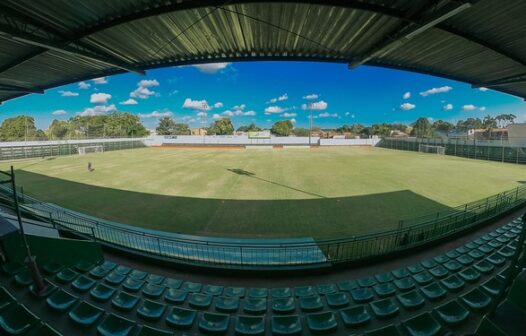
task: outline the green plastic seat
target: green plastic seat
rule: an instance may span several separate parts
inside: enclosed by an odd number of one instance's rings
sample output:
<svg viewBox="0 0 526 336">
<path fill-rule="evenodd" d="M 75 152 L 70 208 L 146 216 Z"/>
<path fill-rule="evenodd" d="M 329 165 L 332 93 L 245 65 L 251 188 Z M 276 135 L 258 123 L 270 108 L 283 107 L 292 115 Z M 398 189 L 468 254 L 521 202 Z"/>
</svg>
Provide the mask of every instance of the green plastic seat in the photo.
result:
<svg viewBox="0 0 526 336">
<path fill-rule="evenodd" d="M 426 312 L 409 319 L 402 323 L 410 336 L 431 336 L 438 335 L 442 330 L 442 326 L 434 319 L 430 313 Z"/>
<path fill-rule="evenodd" d="M 395 294 L 396 292 L 396 288 L 389 282 L 385 283 L 382 283 L 378 284 L 373 287 L 374 292 L 380 297 L 382 298 L 390 296 Z"/>
<path fill-rule="evenodd" d="M 421 272 L 425 270 L 424 269 L 421 264 L 414 264 L 409 266 L 408 265 L 407 270 L 412 274 L 416 274 Z"/>
<path fill-rule="evenodd" d="M 350 303 L 350 299 L 348 294 L 344 292 L 338 292 L 336 293 L 332 293 L 325 296 L 328 306 L 332 308 L 342 308 L 348 306 Z"/>
<path fill-rule="evenodd" d="M 190 309 L 186 309 L 178 307 L 173 307 L 170 311 L 166 318 L 166 323 L 171 326 L 175 328 L 186 329 L 191 328 L 195 320 L 197 315 L 196 311 Z"/>
<path fill-rule="evenodd" d="M 287 298 L 292 296 L 292 290 L 289 288 L 274 288 L 272 289 L 271 290 L 271 295 L 273 299 L 280 298 Z"/>
<path fill-rule="evenodd" d="M 378 283 L 384 283 L 389 282 L 394 280 L 392 273 L 388 272 L 384 273 L 383 273 L 375 275 L 375 279 L 376 279 Z"/>
<path fill-rule="evenodd" d="M 254 315 L 258 315 L 263 314 L 266 312 L 267 308 L 267 299 L 263 298 L 249 298 L 245 300 L 244 299 L 244 304 L 243 309 L 245 313 Z"/>
<path fill-rule="evenodd" d="M 494 248 L 486 244 L 481 246 L 477 249 L 481 252 L 485 254 L 488 254 L 493 252 L 494 250 Z"/>
<path fill-rule="evenodd" d="M 352 328 L 361 326 L 366 324 L 370 322 L 371 318 L 369 314 L 364 305 L 360 305 L 340 310 L 340 316 L 344 324 L 348 327 Z"/>
<path fill-rule="evenodd" d="M 95 285 L 96 281 L 87 277 L 83 275 L 81 275 L 76 279 L 72 282 L 72 286 L 76 291 L 81 292 L 81 293 L 86 292 L 92 288 Z"/>
<path fill-rule="evenodd" d="M 449 251 L 445 254 L 448 258 L 453 259 L 454 259 L 460 256 L 460 253 L 455 250 L 451 250 Z"/>
<path fill-rule="evenodd" d="M 439 265 L 432 259 L 430 259 L 428 260 L 423 261 L 420 263 L 424 268 L 428 269 L 431 269 Z"/>
<path fill-rule="evenodd" d="M 374 277 L 370 276 L 366 276 L 368 277 L 364 277 L 357 280 L 357 284 L 361 287 L 371 287 L 378 283 L 377 282 Z"/>
<path fill-rule="evenodd" d="M 418 284 L 422 286 L 422 285 L 426 285 L 433 281 L 434 279 L 432 275 L 428 272 L 426 271 L 424 271 L 417 274 L 412 275 L 413 280 Z"/>
<path fill-rule="evenodd" d="M 476 288 L 461 296 L 462 300 L 468 307 L 474 311 L 482 311 L 489 307 L 492 301 L 491 297 L 485 294 L 480 290 L 480 289 Z"/>
<path fill-rule="evenodd" d="M 141 280 L 138 280 L 131 278 L 128 277 L 122 284 L 123 288 L 128 291 L 131 292 L 137 292 L 144 286 L 145 282 Z"/>
<path fill-rule="evenodd" d="M 164 298 L 168 303 L 175 304 L 180 304 L 184 303 L 189 293 L 178 289 L 168 288 L 165 293 Z"/>
<path fill-rule="evenodd" d="M 224 290 L 223 295 L 226 296 L 239 298 L 243 298 L 244 297 L 246 293 L 246 289 L 242 287 L 226 287 Z"/>
<path fill-rule="evenodd" d="M 351 296 L 356 303 L 365 303 L 370 301 L 374 298 L 374 294 L 370 288 L 359 288 L 351 290 Z"/>
<path fill-rule="evenodd" d="M 16 274 L 14 277 L 15 281 L 16 284 L 20 286 L 28 286 L 32 284 L 33 282 L 33 280 L 30 273 L 28 269 L 24 269 Z"/>
<path fill-rule="evenodd" d="M 479 280 L 481 276 L 479 272 L 478 272 L 474 269 L 471 267 L 469 267 L 459 272 L 458 275 L 465 281 L 470 283 L 474 283 L 478 281 Z"/>
<path fill-rule="evenodd" d="M 408 291 L 414 288 L 415 288 L 415 281 L 411 278 L 413 277 L 408 277 L 404 278 L 401 278 L 394 281 L 393 282 L 396 287 L 401 291 Z"/>
<path fill-rule="evenodd" d="M 317 286 L 317 291 L 319 295 L 326 295 L 330 294 L 335 293 L 338 291 L 336 285 L 334 284 L 321 284 Z"/>
<path fill-rule="evenodd" d="M 433 256 L 433 260 L 438 263 L 441 264 L 443 264 L 449 261 L 451 259 L 445 255 L 439 255 L 434 257 Z"/>
<path fill-rule="evenodd" d="M 212 302 L 213 296 L 205 294 L 191 293 L 190 296 L 189 301 L 188 301 L 190 306 L 196 308 L 202 309 L 206 309 L 210 306 Z"/>
<path fill-rule="evenodd" d="M 104 336 L 126 336 L 131 335 L 133 330 L 136 326 L 135 322 L 120 316 L 110 313 L 97 327 L 97 331 L 99 335 Z"/>
<path fill-rule="evenodd" d="M 503 246 L 503 245 L 504 244 L 497 240 L 499 239 L 495 239 L 493 240 L 488 242 L 488 246 L 489 245 L 494 248 L 497 249 Z"/>
<path fill-rule="evenodd" d="M 46 300 L 48 306 L 53 309 L 61 312 L 69 310 L 78 300 L 78 298 L 67 292 L 61 289 L 60 289 L 48 297 Z"/>
<path fill-rule="evenodd" d="M 151 321 L 155 321 L 159 320 L 164 313 L 166 309 L 166 305 L 151 300 L 145 299 L 142 304 L 137 310 L 137 315 L 146 320 Z"/>
<path fill-rule="evenodd" d="M 265 332 L 265 318 L 260 316 L 245 316 L 241 315 L 236 318 L 235 330 L 236 334 L 241 335 L 263 335 Z"/>
<path fill-rule="evenodd" d="M 17 301 L 15 297 L 11 295 L 9 291 L 3 287 L 0 287 L 0 312 L 4 310 Z"/>
<path fill-rule="evenodd" d="M 142 290 L 142 294 L 150 298 L 160 298 L 164 291 L 166 287 L 150 283 L 146 283 Z"/>
<path fill-rule="evenodd" d="M 83 273 L 87 272 L 92 269 L 96 265 L 92 262 L 90 262 L 85 260 L 81 260 L 76 263 L 75 262 L 74 268 L 78 271 Z"/>
<path fill-rule="evenodd" d="M 102 267 L 103 266 L 96 266 L 91 270 L 89 271 L 89 275 L 94 278 L 97 279 L 101 279 L 103 278 L 110 273 L 110 270 L 107 269 Z"/>
<path fill-rule="evenodd" d="M 295 300 L 292 298 L 281 298 L 279 299 L 273 299 L 272 304 L 272 308 L 273 312 L 280 314 L 289 313 L 293 312 L 295 309 Z"/>
<path fill-rule="evenodd" d="M 495 253 L 486 258 L 486 260 L 496 266 L 501 266 L 506 262 L 506 258 L 496 253 Z"/>
<path fill-rule="evenodd" d="M 180 288 L 183 282 L 183 281 L 179 279 L 169 278 L 165 278 L 163 285 L 169 288 L 176 289 Z"/>
<path fill-rule="evenodd" d="M 165 279 L 165 277 L 161 275 L 153 274 L 149 274 L 146 278 L 146 282 L 150 283 L 151 284 L 159 285 L 162 284 Z"/>
<path fill-rule="evenodd" d="M 473 265 L 474 268 L 478 271 L 482 273 L 487 274 L 492 273 L 495 267 L 494 265 L 484 260 Z"/>
<path fill-rule="evenodd" d="M 410 274 L 408 270 L 404 267 L 396 269 L 391 272 L 395 278 L 400 279 L 405 278 L 409 276 L 410 276 Z"/>
<path fill-rule="evenodd" d="M 465 321 L 469 316 L 470 312 L 457 302 L 457 300 L 453 300 L 449 302 L 434 309 L 434 313 L 447 325 L 457 325 Z"/>
<path fill-rule="evenodd" d="M 481 288 L 488 294 L 494 297 L 497 297 L 500 292 L 503 288 L 504 286 L 503 282 L 499 280 L 496 278 L 492 278 L 482 284 Z"/>
<path fill-rule="evenodd" d="M 21 335 L 26 333 L 30 329 L 38 323 L 39 323 L 39 319 L 24 306 L 20 304 L 14 304 L 4 311 L 0 312 L 0 331 L 4 331 L 8 335 Z"/>
<path fill-rule="evenodd" d="M 239 299 L 235 297 L 217 297 L 216 299 L 215 306 L 216 310 L 220 312 L 231 313 L 235 312 L 238 310 L 239 306 Z"/>
<path fill-rule="evenodd" d="M 397 295 L 397 298 L 401 305 L 408 310 L 412 310 L 417 309 L 422 306 L 425 302 L 423 297 L 419 294 L 417 290 L 414 290 L 409 292 L 402 294 Z"/>
<path fill-rule="evenodd" d="M 327 333 L 337 329 L 338 325 L 336 318 L 333 312 L 329 311 L 324 312 L 307 314 L 306 317 L 307 325 L 311 332 L 316 333 Z"/>
<path fill-rule="evenodd" d="M 399 331 L 395 325 L 391 324 L 380 328 L 368 331 L 366 331 L 364 335 L 369 336 L 400 336 L 402 335 Z"/>
<path fill-rule="evenodd" d="M 468 255 L 469 256 L 474 259 L 477 260 L 478 260 L 484 257 L 486 255 L 478 250 L 473 250 L 469 252 Z"/>
<path fill-rule="evenodd" d="M 468 255 L 462 255 L 456 259 L 456 261 L 465 266 L 470 265 L 474 262 L 474 259 Z"/>
<path fill-rule="evenodd" d="M 181 290 L 191 293 L 198 293 L 201 291 L 202 285 L 203 284 L 191 282 L 184 282 L 181 287 Z"/>
<path fill-rule="evenodd" d="M 130 294 L 123 291 L 117 293 L 117 295 L 113 298 L 111 302 L 112 306 L 119 310 L 126 312 L 132 311 L 135 308 L 139 301 L 139 297 Z"/>
<path fill-rule="evenodd" d="M 103 310 L 90 304 L 87 302 L 83 301 L 68 313 L 70 319 L 74 322 L 82 326 L 87 327 L 91 326 L 104 314 Z"/>
<path fill-rule="evenodd" d="M 477 248 L 482 245 L 486 244 L 486 241 L 480 238 L 477 239 L 472 242 L 477 245 L 479 246 Z"/>
<path fill-rule="evenodd" d="M 124 275 L 128 275 L 131 271 L 131 268 L 126 266 L 120 265 L 116 267 L 114 271 L 117 273 Z"/>
<path fill-rule="evenodd" d="M 108 300 L 112 297 L 116 290 L 113 288 L 100 283 L 98 283 L 90 292 L 90 296 L 96 300 L 102 302 L 104 302 Z"/>
<path fill-rule="evenodd" d="M 223 314 L 204 312 L 201 316 L 199 323 L 199 330 L 205 333 L 210 334 L 226 333 L 229 325 L 230 319 L 229 315 Z"/>
<path fill-rule="evenodd" d="M 398 314 L 400 310 L 398 306 L 392 298 L 386 298 L 381 300 L 371 302 L 370 305 L 371 309 L 378 319 L 385 319 L 390 318 Z"/>
<path fill-rule="evenodd" d="M 302 327 L 300 317 L 296 315 L 290 315 L 288 316 L 273 316 L 271 321 L 273 334 L 280 335 L 292 335 L 299 334 L 303 331 Z"/>
<path fill-rule="evenodd" d="M 516 251 L 512 249 L 506 246 L 507 247 L 504 247 L 497 252 L 500 255 L 508 259 L 514 256 L 515 252 Z"/>
<path fill-rule="evenodd" d="M 117 266 L 117 264 L 111 261 L 106 260 L 99 266 L 101 267 L 109 271 L 110 271 L 114 270 Z"/>
<path fill-rule="evenodd" d="M 300 303 L 300 308 L 304 311 L 315 311 L 320 310 L 323 308 L 323 304 L 320 297 L 316 295 L 317 296 L 312 296 L 302 297 L 299 299 Z"/>
<path fill-rule="evenodd" d="M 9 276 L 12 276 L 16 274 L 26 267 L 22 263 L 18 262 L 11 262 L 13 261 L 3 264 L 1 268 L 3 273 Z"/>
<path fill-rule="evenodd" d="M 316 291 L 314 287 L 310 286 L 301 286 L 303 287 L 298 287 L 294 288 L 294 290 L 295 296 L 299 298 L 309 296 L 316 295 Z"/>
<path fill-rule="evenodd" d="M 461 264 L 455 260 L 451 260 L 447 262 L 442 265 L 451 272 L 456 272 L 462 269 L 462 264 Z"/>
<path fill-rule="evenodd" d="M 435 282 L 420 288 L 421 291 L 423 295 L 427 298 L 432 301 L 437 301 L 442 299 L 447 294 L 446 290 L 439 285 L 439 283 Z"/>
<path fill-rule="evenodd" d="M 65 266 L 61 264 L 54 261 L 47 261 L 42 267 L 43 272 L 48 275 L 54 275 L 62 270 Z"/>
<path fill-rule="evenodd" d="M 344 280 L 346 281 L 341 281 L 336 284 L 339 290 L 342 291 L 350 292 L 352 289 L 356 289 L 358 286 L 355 280 Z"/>
<path fill-rule="evenodd" d="M 220 296 L 223 292 L 224 289 L 223 286 L 209 285 L 204 285 L 202 291 L 205 295 L 206 294 L 214 296 Z"/>
<path fill-rule="evenodd" d="M 59 332 L 53 328 L 49 325 L 45 323 L 40 322 L 40 325 L 31 329 L 27 334 L 27 336 L 64 336 Z"/>
<path fill-rule="evenodd" d="M 440 280 L 441 285 L 443 286 L 450 291 L 455 292 L 460 290 L 464 287 L 465 283 L 461 278 L 454 274 L 444 279 Z"/>
<path fill-rule="evenodd" d="M 174 334 L 173 332 L 159 329 L 144 325 L 140 330 L 135 336 L 173 336 Z"/>
<path fill-rule="evenodd" d="M 137 270 L 133 269 L 128 275 L 129 277 L 134 279 L 137 280 L 144 280 L 148 275 L 148 273 L 144 271 Z"/>
<path fill-rule="evenodd" d="M 114 271 L 114 272 L 109 273 L 104 279 L 107 283 L 113 286 L 117 286 L 121 284 L 126 278 L 126 275 L 121 274 Z"/>
<path fill-rule="evenodd" d="M 439 265 L 429 270 L 429 271 L 433 276 L 437 278 L 442 278 L 449 274 L 448 270 L 441 265 Z"/>
<path fill-rule="evenodd" d="M 479 246 L 473 242 L 469 242 L 467 243 L 463 246 L 470 250 L 476 249 Z"/>
<path fill-rule="evenodd" d="M 248 297 L 251 298 L 267 298 L 269 294 L 269 290 L 266 288 L 250 288 L 248 291 Z"/>
<path fill-rule="evenodd" d="M 79 276 L 79 273 L 69 268 L 64 268 L 64 269 L 57 273 L 56 276 L 57 281 L 66 284 L 71 282 Z"/>
<path fill-rule="evenodd" d="M 470 252 L 471 248 L 469 248 L 465 246 L 461 246 L 461 247 L 455 249 L 456 252 L 462 255 L 462 254 L 466 254 Z"/>
</svg>

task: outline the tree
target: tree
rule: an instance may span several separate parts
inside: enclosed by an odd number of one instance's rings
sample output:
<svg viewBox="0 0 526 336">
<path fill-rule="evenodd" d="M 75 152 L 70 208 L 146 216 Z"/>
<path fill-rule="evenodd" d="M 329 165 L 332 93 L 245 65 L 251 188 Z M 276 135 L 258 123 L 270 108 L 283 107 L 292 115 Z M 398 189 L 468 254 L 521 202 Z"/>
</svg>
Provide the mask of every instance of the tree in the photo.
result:
<svg viewBox="0 0 526 336">
<path fill-rule="evenodd" d="M 415 136 L 418 138 L 428 138 L 432 137 L 432 126 L 428 119 L 429 118 L 421 117 L 416 120 L 416 121 L 413 125 L 412 124 L 413 128 L 410 135 Z"/>
<path fill-rule="evenodd" d="M 435 130 L 443 132 L 449 132 L 455 129 L 455 125 L 449 122 L 441 120 L 438 120 L 433 123 L 432 128 Z"/>
<path fill-rule="evenodd" d="M 341 134 L 344 133 L 351 133 L 352 131 L 352 127 L 346 124 L 345 124 L 340 127 L 336 129 L 336 132 Z"/>
<path fill-rule="evenodd" d="M 157 134 L 160 135 L 171 135 L 175 124 L 174 120 L 171 117 L 167 116 L 159 119 L 159 123 L 156 129 Z"/>
<path fill-rule="evenodd" d="M 308 137 L 310 132 L 309 129 L 305 128 L 295 128 L 292 130 L 292 134 L 299 137 Z"/>
<path fill-rule="evenodd" d="M 495 117 L 495 119 L 499 128 L 503 128 L 509 126 L 507 125 L 513 124 L 516 118 L 517 117 L 513 114 L 500 114 Z"/>
<path fill-rule="evenodd" d="M 293 123 L 289 120 L 283 120 L 277 122 L 273 124 L 271 129 L 271 133 L 278 136 L 288 136 L 290 135 L 293 128 Z"/>
<path fill-rule="evenodd" d="M 481 119 L 477 118 L 469 118 L 466 120 L 461 120 L 457 122 L 457 129 L 461 130 L 462 131 L 467 131 L 471 129 L 479 129 L 483 128 L 483 123 Z"/>
<path fill-rule="evenodd" d="M 249 124 L 251 125 L 245 126 L 240 126 L 237 130 L 237 131 L 242 132 L 255 132 L 263 130 L 259 127 L 258 127 L 253 123 Z"/>
<path fill-rule="evenodd" d="M 62 121 L 54 119 L 48 129 L 48 132 L 49 138 L 54 139 L 64 139 L 66 136 L 69 130 L 69 126 L 67 121 Z"/>
<path fill-rule="evenodd" d="M 355 135 L 360 135 L 364 129 L 365 127 L 362 125 L 358 123 L 356 123 L 351 125 L 351 132 Z"/>
<path fill-rule="evenodd" d="M 191 131 L 188 125 L 189 124 L 181 123 L 176 123 L 173 125 L 172 134 L 177 135 L 190 135 L 191 133 Z"/>
<path fill-rule="evenodd" d="M 5 140 L 12 141 L 19 140 L 32 139 L 35 137 L 37 129 L 35 128 L 34 118 L 29 116 L 22 115 L 17 117 L 9 118 L 5 119 L 0 127 L 0 138 L 5 141 Z"/>
<path fill-rule="evenodd" d="M 234 128 L 230 118 L 222 118 L 217 120 L 212 124 L 210 126 L 207 130 L 207 134 L 222 135 L 232 135 L 234 131 Z"/>
<path fill-rule="evenodd" d="M 138 116 L 130 113 L 119 112 L 115 112 L 108 115 L 82 116 L 76 116 L 68 120 L 69 126 L 69 137 L 77 137 L 79 136 L 92 138 L 97 137 L 127 137 L 131 136 L 136 137 L 141 137 L 149 134 L 148 130 L 142 125 Z"/>
</svg>

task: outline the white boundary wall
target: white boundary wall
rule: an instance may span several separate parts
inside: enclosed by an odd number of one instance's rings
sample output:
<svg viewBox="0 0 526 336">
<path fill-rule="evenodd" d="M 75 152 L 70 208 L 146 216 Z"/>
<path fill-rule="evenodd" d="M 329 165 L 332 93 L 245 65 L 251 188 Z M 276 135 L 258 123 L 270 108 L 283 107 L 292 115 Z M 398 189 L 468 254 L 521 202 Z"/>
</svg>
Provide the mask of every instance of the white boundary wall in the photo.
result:
<svg viewBox="0 0 526 336">
<path fill-rule="evenodd" d="M 35 146 L 58 145 L 77 145 L 98 143 L 117 142 L 142 141 L 147 145 L 148 138 L 107 138 L 103 139 L 97 139 L 67 140 L 55 140 L 33 141 L 22 141 L 4 142 L 0 142 L 0 147 L 26 147 Z"/>
<path fill-rule="evenodd" d="M 272 137 L 269 139 L 251 139 L 247 136 L 156 136 L 151 138 L 148 144 L 155 145 L 169 144 L 178 145 L 309 145 L 309 141 L 309 137 Z M 324 146 L 375 146 L 381 139 L 321 139 L 318 137 L 311 137 L 310 144 Z"/>
<path fill-rule="evenodd" d="M 376 146 L 376 144 L 382 139 L 376 138 L 372 138 L 370 139 L 320 139 L 320 146 Z"/>
</svg>

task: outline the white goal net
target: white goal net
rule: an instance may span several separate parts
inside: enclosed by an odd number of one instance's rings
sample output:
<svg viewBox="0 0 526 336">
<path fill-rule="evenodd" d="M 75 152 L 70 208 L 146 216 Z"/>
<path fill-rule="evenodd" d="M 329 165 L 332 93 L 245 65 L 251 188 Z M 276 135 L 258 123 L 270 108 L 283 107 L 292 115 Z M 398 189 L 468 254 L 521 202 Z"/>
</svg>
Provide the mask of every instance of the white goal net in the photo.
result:
<svg viewBox="0 0 526 336">
<path fill-rule="evenodd" d="M 419 152 L 436 154 L 443 155 L 445 155 L 445 150 L 446 148 L 444 146 L 430 145 L 419 144 Z"/>
<path fill-rule="evenodd" d="M 104 151 L 104 149 L 102 145 L 96 145 L 94 146 L 88 146 L 78 147 L 78 154 L 81 155 L 82 155 L 90 153 L 100 153 Z"/>
</svg>

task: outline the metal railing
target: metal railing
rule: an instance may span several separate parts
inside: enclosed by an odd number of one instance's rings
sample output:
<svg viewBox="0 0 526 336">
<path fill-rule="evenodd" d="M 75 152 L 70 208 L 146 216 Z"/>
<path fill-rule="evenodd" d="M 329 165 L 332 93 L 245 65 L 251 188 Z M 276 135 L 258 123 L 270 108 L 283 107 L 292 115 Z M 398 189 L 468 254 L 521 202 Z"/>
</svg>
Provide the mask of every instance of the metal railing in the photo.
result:
<svg viewBox="0 0 526 336">
<path fill-rule="evenodd" d="M 446 211 L 406 221 L 396 229 L 372 234 L 326 240 L 300 239 L 263 240 L 247 239 L 233 239 L 191 236 L 137 228 L 96 218 L 69 210 L 52 204 L 44 203 L 27 195 L 19 194 L 19 199 L 25 213 L 49 222 L 58 229 L 67 230 L 99 242 L 145 254 L 174 261 L 202 265 L 238 268 L 271 268 L 312 267 L 364 260 L 406 250 L 427 244 L 473 227 L 526 203 L 526 186 L 520 186 L 514 189 Z M 0 200 L 7 204 L 12 199 L 10 188 L 0 186 Z"/>
</svg>

